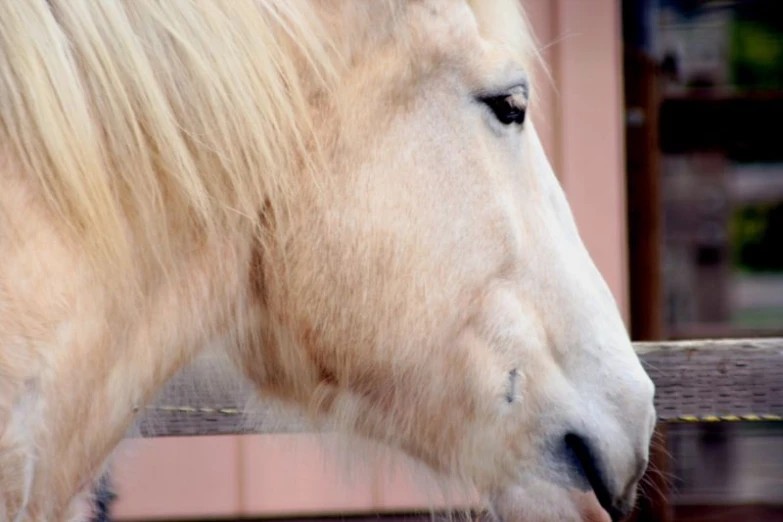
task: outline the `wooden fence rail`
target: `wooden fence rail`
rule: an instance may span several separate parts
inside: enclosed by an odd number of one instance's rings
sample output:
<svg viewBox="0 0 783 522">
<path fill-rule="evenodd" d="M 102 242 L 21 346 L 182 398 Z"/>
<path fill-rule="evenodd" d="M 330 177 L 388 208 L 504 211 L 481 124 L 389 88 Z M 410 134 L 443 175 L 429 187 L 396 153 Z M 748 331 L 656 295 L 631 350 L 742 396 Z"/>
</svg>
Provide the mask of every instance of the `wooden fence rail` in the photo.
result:
<svg viewBox="0 0 783 522">
<path fill-rule="evenodd" d="M 656 386 L 656 404 L 661 422 L 728 422 L 783 421 L 783 338 L 758 338 L 753 339 L 687 341 L 681 342 L 635 343 L 635 347 Z M 197 363 L 174 377 L 151 405 L 139 412 L 139 420 L 132 436 L 152 437 L 260 433 L 302 432 L 312 429 L 302 418 L 275 405 L 257 400 L 248 384 L 230 373 L 218 378 L 210 367 Z"/>
</svg>

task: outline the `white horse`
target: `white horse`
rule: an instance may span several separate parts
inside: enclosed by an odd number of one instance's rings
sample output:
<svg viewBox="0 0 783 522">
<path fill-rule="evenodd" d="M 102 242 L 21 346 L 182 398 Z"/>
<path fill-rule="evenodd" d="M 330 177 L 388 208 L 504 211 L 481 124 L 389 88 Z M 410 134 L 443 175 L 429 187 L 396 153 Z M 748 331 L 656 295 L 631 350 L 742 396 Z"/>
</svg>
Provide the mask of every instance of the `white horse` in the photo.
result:
<svg viewBox="0 0 783 522">
<path fill-rule="evenodd" d="M 628 513 L 646 463 L 654 421 L 653 386 L 635 354 L 610 292 L 583 246 L 562 191 L 545 156 L 530 117 L 535 108 L 530 70 L 537 54 L 523 15 L 514 0 L 0 0 L 0 521 L 81 521 L 85 493 L 134 418 L 134 407 L 148 403 L 163 383 L 209 345 L 219 345 L 259 390 L 409 455 L 485 495 L 492 510 L 504 520 L 565 521 Z"/>
</svg>

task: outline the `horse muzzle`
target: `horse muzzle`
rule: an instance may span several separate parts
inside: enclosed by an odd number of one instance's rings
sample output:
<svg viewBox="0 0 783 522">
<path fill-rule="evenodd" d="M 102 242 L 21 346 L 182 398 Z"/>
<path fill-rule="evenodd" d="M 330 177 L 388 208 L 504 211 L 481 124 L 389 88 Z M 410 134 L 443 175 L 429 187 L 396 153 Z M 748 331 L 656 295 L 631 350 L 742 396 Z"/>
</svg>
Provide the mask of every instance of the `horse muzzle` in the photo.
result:
<svg viewBox="0 0 783 522">
<path fill-rule="evenodd" d="M 563 438 L 563 454 L 567 462 L 571 475 L 571 479 L 578 490 L 593 494 L 596 500 L 613 522 L 618 522 L 630 514 L 635 503 L 637 486 L 648 465 L 648 460 L 641 456 L 636 458 L 632 468 L 632 475 L 624 481 L 613 480 L 607 473 L 604 459 L 587 437 L 575 432 L 569 432 Z"/>
</svg>

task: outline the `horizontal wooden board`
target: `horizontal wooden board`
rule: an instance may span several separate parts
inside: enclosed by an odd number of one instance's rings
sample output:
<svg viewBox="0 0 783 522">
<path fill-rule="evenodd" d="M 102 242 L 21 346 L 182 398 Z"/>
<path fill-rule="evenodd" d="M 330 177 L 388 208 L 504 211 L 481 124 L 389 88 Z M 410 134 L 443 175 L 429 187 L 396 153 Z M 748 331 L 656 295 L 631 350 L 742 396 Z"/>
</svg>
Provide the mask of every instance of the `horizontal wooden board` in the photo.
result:
<svg viewBox="0 0 783 522">
<path fill-rule="evenodd" d="M 710 340 L 649 343 L 635 343 L 635 347 L 656 386 L 656 405 L 661 422 L 754 422 L 783 420 L 783 338 L 759 338 L 753 339 Z M 130 436 L 187 436 L 229 434 L 301 432 L 314 430 L 302 417 L 280 405 L 257 398 L 249 384 L 230 371 L 215 371 L 216 362 L 207 360 L 198 362 L 177 375 L 167 384 L 154 402 L 139 411 L 139 421 Z"/>
</svg>

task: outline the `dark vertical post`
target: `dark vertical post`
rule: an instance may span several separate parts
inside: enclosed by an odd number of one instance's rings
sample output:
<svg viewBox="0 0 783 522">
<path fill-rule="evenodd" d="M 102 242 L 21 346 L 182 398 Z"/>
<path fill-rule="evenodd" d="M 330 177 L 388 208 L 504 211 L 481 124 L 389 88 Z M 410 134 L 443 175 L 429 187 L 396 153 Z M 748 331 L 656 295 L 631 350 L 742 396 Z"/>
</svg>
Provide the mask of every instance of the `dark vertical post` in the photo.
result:
<svg viewBox="0 0 783 522">
<path fill-rule="evenodd" d="M 659 113 L 660 97 L 659 87 L 660 77 L 658 67 L 649 51 L 649 16 L 650 2 L 643 0 L 623 0 L 624 78 L 625 108 L 627 207 L 629 257 L 631 336 L 634 341 L 650 341 L 663 339 L 664 331 L 661 269 L 662 245 L 660 181 Z M 642 482 L 637 509 L 630 519 L 635 522 L 670 522 L 674 520 L 670 497 L 669 471 L 670 466 L 667 448 L 666 425 L 658 425 L 651 451 L 649 469 Z"/>
<path fill-rule="evenodd" d="M 115 498 L 115 495 L 112 490 L 111 485 L 110 473 L 107 471 L 101 478 L 96 486 L 96 489 L 94 495 L 94 513 L 93 522 L 111 522 L 110 511 L 110 506 Z"/>
</svg>

